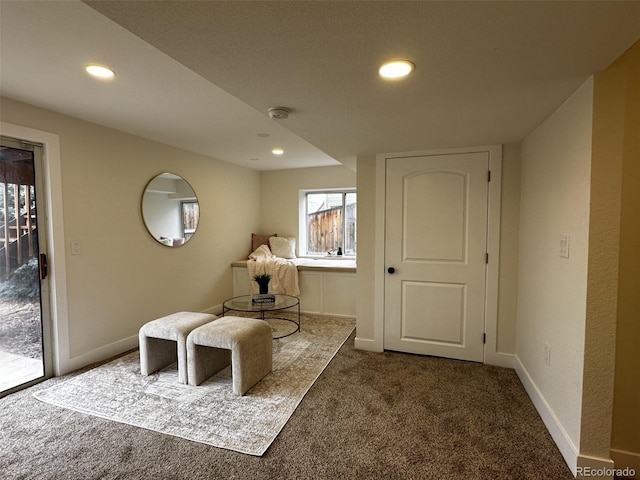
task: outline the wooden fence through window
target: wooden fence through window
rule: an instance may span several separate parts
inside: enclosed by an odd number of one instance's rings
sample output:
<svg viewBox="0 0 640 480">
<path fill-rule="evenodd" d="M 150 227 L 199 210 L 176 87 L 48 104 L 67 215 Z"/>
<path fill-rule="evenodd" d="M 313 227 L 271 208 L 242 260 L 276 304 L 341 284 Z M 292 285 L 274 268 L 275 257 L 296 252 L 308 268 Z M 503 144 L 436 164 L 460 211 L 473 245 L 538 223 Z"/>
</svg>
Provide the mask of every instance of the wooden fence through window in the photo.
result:
<svg viewBox="0 0 640 480">
<path fill-rule="evenodd" d="M 0 183 L 0 280 L 5 280 L 18 268 L 36 256 L 38 251 L 37 242 L 36 217 L 32 186 L 23 184 Z"/>
<path fill-rule="evenodd" d="M 355 220 L 356 204 L 350 204 L 345 207 L 346 225 L 343 221 L 343 210 L 340 206 L 325 210 L 308 214 L 307 229 L 307 253 L 326 253 L 330 251 L 335 251 L 340 247 L 344 248 L 345 253 L 355 254 L 356 247 Z M 346 233 L 346 237 L 343 244 L 343 234 Z"/>
</svg>

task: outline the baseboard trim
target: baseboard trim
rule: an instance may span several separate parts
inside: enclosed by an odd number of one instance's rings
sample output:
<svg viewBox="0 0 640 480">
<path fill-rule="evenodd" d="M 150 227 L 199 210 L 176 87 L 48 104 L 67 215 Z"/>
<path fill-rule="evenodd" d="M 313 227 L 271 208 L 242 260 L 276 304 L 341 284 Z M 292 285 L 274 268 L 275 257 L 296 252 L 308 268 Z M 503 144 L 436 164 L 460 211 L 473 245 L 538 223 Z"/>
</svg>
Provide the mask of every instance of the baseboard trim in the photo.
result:
<svg viewBox="0 0 640 480">
<path fill-rule="evenodd" d="M 485 358 L 485 364 L 495 366 L 513 369 L 516 361 L 516 357 L 515 354 L 510 354 L 497 352 L 487 355 Z"/>
<path fill-rule="evenodd" d="M 76 370 L 92 363 L 98 362 L 136 348 L 138 348 L 138 334 L 136 334 L 101 347 L 95 349 L 80 355 L 67 359 L 61 369 L 59 375 L 62 375 Z M 223 305 L 219 304 L 203 310 L 202 313 L 211 313 L 217 315 L 221 315 Z"/>
<path fill-rule="evenodd" d="M 623 469 L 628 468 L 634 470 L 635 474 L 629 477 L 635 479 L 640 479 L 640 452 L 632 452 L 616 449 L 611 449 L 611 456 L 614 463 L 616 469 Z"/>
<path fill-rule="evenodd" d="M 222 304 L 218 304 L 218 305 L 213 306 L 201 311 L 201 313 L 206 313 L 210 314 L 219 315 L 222 313 Z"/>
<path fill-rule="evenodd" d="M 549 405 L 522 363 L 516 354 L 514 364 L 516 372 L 531 400 L 542 419 L 546 427 L 560 451 L 567 464 L 574 476 L 576 477 L 578 461 L 578 450 L 563 427 L 561 423 Z"/>
<path fill-rule="evenodd" d="M 126 338 L 98 348 L 77 356 L 70 358 L 65 363 L 65 371 L 61 372 L 61 374 L 69 373 L 92 363 L 98 362 L 103 360 L 120 354 L 138 347 L 138 334 Z"/>
<path fill-rule="evenodd" d="M 375 352 L 379 353 L 384 350 L 378 347 L 378 342 L 372 339 L 361 338 L 356 336 L 354 343 L 354 347 L 359 350 Z"/>
<path fill-rule="evenodd" d="M 326 312 L 323 312 L 305 311 L 304 310 L 299 313 L 304 314 L 319 316 L 338 318 L 348 318 L 353 319 L 357 317 L 355 315 Z"/>
<path fill-rule="evenodd" d="M 614 480 L 614 462 L 610 459 L 596 457 L 592 457 L 584 455 L 579 455 L 577 461 L 577 469 L 576 478 L 580 479 L 585 478 L 595 478 L 598 480 Z"/>
</svg>

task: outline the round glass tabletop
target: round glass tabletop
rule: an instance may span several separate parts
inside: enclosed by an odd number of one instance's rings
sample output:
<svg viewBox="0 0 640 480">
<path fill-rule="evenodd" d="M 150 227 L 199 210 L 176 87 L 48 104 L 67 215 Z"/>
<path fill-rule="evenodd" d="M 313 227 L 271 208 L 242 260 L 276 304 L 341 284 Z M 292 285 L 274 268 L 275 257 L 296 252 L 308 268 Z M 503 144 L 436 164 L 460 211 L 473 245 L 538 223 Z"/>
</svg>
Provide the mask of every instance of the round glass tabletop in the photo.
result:
<svg viewBox="0 0 640 480">
<path fill-rule="evenodd" d="M 270 294 L 266 295 L 245 295 L 231 298 L 223 302 L 223 308 L 222 315 L 224 316 L 229 312 L 254 312 L 259 314 L 261 320 L 269 321 L 273 334 L 274 340 L 286 337 L 292 335 L 297 332 L 301 331 L 300 308 L 300 302 L 298 297 L 282 294 Z M 267 312 L 279 312 L 293 307 L 297 307 L 296 311 L 285 312 L 266 315 Z"/>
<path fill-rule="evenodd" d="M 299 305 L 299 299 L 293 296 L 282 294 L 272 294 L 274 298 L 274 302 L 261 302 L 257 303 L 253 301 L 253 295 L 245 295 L 231 298 L 223 302 L 223 308 L 226 310 L 232 310 L 248 312 L 274 311 L 287 309 Z"/>
</svg>

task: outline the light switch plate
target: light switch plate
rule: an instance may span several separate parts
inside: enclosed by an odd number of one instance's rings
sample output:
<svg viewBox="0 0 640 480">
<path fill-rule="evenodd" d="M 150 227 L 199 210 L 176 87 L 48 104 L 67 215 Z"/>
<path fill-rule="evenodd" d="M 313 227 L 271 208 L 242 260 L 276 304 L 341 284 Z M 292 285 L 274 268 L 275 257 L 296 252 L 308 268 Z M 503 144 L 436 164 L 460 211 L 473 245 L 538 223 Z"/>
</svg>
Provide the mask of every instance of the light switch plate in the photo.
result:
<svg viewBox="0 0 640 480">
<path fill-rule="evenodd" d="M 560 252 L 559 250 L 560 257 L 569 259 L 570 243 L 570 239 L 569 235 L 561 235 L 560 240 Z"/>
</svg>

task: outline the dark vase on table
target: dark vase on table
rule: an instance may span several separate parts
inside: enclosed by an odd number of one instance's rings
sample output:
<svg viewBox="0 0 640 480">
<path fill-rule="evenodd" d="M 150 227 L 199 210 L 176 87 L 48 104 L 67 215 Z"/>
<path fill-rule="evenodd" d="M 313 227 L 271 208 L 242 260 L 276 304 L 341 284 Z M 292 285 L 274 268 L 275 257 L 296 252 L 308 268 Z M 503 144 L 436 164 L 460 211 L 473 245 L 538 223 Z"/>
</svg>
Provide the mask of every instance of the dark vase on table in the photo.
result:
<svg viewBox="0 0 640 480">
<path fill-rule="evenodd" d="M 265 282 L 258 282 L 259 288 L 259 293 L 262 294 L 267 294 L 268 292 L 269 282 L 267 281 Z"/>
</svg>

